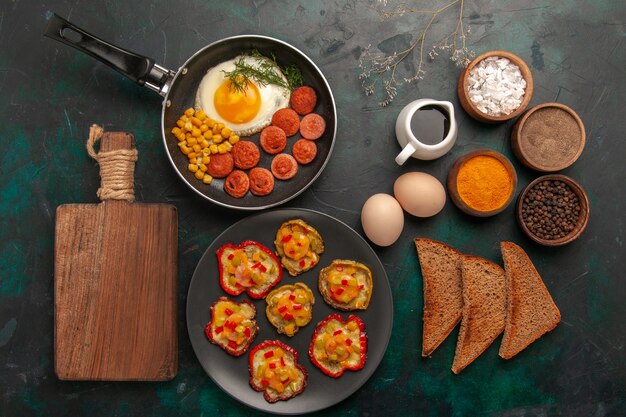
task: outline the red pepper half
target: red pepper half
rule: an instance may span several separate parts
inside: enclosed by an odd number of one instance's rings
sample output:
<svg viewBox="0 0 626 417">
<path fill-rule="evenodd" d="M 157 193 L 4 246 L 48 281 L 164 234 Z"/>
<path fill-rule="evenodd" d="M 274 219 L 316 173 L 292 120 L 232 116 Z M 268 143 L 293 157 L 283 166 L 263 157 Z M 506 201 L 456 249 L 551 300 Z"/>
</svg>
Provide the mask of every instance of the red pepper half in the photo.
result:
<svg viewBox="0 0 626 417">
<path fill-rule="evenodd" d="M 226 297 L 220 297 L 211 307 L 211 320 L 205 328 L 205 334 L 210 342 L 220 347 L 233 356 L 240 356 L 245 353 L 256 336 L 258 332 L 258 325 L 254 319 L 256 316 L 256 308 L 249 301 L 245 300 L 240 303 L 238 303 Z M 224 331 L 224 328 L 231 328 L 233 329 L 237 326 L 233 323 L 224 322 L 224 326 L 215 326 L 216 314 L 215 316 L 216 306 L 221 302 L 229 302 L 240 305 L 245 304 L 251 307 L 254 313 L 253 317 L 251 317 L 254 323 L 254 327 L 246 327 L 244 333 L 246 340 L 240 345 L 238 345 L 232 341 L 222 340 L 217 336 Z"/>
<path fill-rule="evenodd" d="M 222 246 L 217 250 L 218 266 L 219 270 L 220 284 L 223 290 L 227 293 L 234 296 L 238 295 L 245 291 L 251 298 L 258 299 L 263 299 L 271 289 L 281 281 L 282 277 L 282 267 L 277 257 L 266 247 L 256 241 L 248 240 L 238 245 L 228 243 Z M 263 282 L 262 286 L 253 285 L 247 288 L 240 285 L 238 282 L 234 285 L 229 285 L 226 272 L 227 262 L 232 260 L 231 254 L 225 256 L 225 251 L 245 248 L 248 246 L 253 246 L 267 254 L 275 266 L 276 276 L 272 281 Z M 263 273 L 267 272 L 267 268 L 258 261 L 251 268 L 257 268 Z"/>
<path fill-rule="evenodd" d="M 366 362 L 367 338 L 365 331 L 365 326 L 362 320 L 357 315 L 350 315 L 345 322 L 339 314 L 331 314 L 318 324 L 312 338 L 309 348 L 309 355 L 312 362 L 316 366 L 325 374 L 334 378 L 339 378 L 347 370 L 357 371 L 363 368 Z M 315 355 L 315 343 L 317 339 L 325 330 L 326 325 L 332 320 L 336 320 L 343 324 L 353 321 L 357 323 L 359 329 L 360 359 L 359 363 L 353 366 L 348 366 L 344 365 L 340 370 L 334 371 L 338 362 L 327 360 L 319 360 Z M 352 345 L 351 339 L 346 339 L 346 346 Z M 342 330 L 338 330 L 333 333 L 337 334 Z M 348 331 L 346 326 L 346 333 Z"/>
<path fill-rule="evenodd" d="M 266 340 L 252 349 L 249 354 L 249 371 L 251 376 L 249 382 L 252 388 L 256 391 L 263 392 L 265 400 L 270 403 L 274 403 L 281 400 L 288 400 L 303 392 L 306 387 L 307 381 L 307 372 L 303 365 L 298 363 L 298 352 L 291 347 L 277 340 Z M 283 394 L 273 395 L 275 396 L 270 395 L 270 390 L 276 392 L 269 387 L 269 381 L 264 379 L 260 380 L 254 380 L 255 371 L 254 362 L 255 354 L 259 351 L 275 347 L 280 347 L 284 351 L 286 355 L 292 355 L 295 366 L 302 374 L 303 379 L 301 388 L 296 392 L 288 396 L 284 396 Z M 284 364 L 284 362 L 281 357 L 281 363 Z"/>
</svg>

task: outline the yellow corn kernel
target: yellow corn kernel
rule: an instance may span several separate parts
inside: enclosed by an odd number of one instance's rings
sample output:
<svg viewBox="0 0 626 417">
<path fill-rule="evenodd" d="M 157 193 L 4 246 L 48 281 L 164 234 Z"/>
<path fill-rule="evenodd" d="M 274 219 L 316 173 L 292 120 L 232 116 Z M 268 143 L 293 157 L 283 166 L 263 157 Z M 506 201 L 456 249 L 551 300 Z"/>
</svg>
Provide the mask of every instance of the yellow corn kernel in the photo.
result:
<svg viewBox="0 0 626 417">
<path fill-rule="evenodd" d="M 186 137 L 186 135 L 182 132 L 177 135 L 177 139 L 180 141 L 185 141 Z"/>
<path fill-rule="evenodd" d="M 183 128 L 185 124 L 185 122 L 184 121 L 179 119 L 180 120 L 177 120 L 176 124 L 179 128 Z"/>
<path fill-rule="evenodd" d="M 220 131 L 221 135 L 225 138 L 229 138 L 232 133 L 232 130 L 230 128 L 226 127 L 225 127 Z"/>
<path fill-rule="evenodd" d="M 204 176 L 205 175 L 203 171 L 199 170 L 198 170 L 196 171 L 195 172 L 195 177 L 200 180 L 202 180 Z M 196 169 L 198 168 L 196 165 Z"/>
<path fill-rule="evenodd" d="M 201 150 L 202 149 L 200 145 L 198 144 L 194 145 L 193 144 L 193 148 L 194 152 L 199 153 Z"/>
<path fill-rule="evenodd" d="M 209 148 L 211 153 L 214 154 L 218 153 L 218 145 L 215 144 L 211 144 Z"/>
<path fill-rule="evenodd" d="M 195 117 L 202 121 L 206 118 L 206 114 L 205 113 L 202 109 L 198 109 L 195 113 Z"/>
<path fill-rule="evenodd" d="M 228 148 L 227 148 L 226 144 L 221 144 L 219 145 L 218 146 L 218 151 L 220 154 L 224 154 L 228 152 Z"/>
<path fill-rule="evenodd" d="M 208 169 L 206 164 L 200 164 L 199 167 L 202 172 L 206 172 L 207 170 Z"/>
<path fill-rule="evenodd" d="M 214 119 L 210 118 L 209 117 L 206 121 L 207 126 L 212 129 L 216 123 L 216 121 Z"/>
<path fill-rule="evenodd" d="M 180 146 L 182 147 L 180 148 L 183 154 L 188 155 L 191 151 L 191 149 L 185 145 L 182 145 L 184 146 Z"/>
<path fill-rule="evenodd" d="M 189 148 L 190 150 L 191 151 L 187 154 L 188 158 L 193 159 L 191 158 L 196 158 L 198 156 L 196 152 L 191 148 Z"/>
<path fill-rule="evenodd" d="M 209 127 L 205 124 L 201 124 L 199 128 L 200 128 L 201 132 L 203 132 L 203 133 L 209 130 Z"/>
<path fill-rule="evenodd" d="M 197 127 L 200 127 L 202 123 L 201 120 L 196 117 L 191 117 L 191 119 L 190 120 L 193 125 Z"/>
<path fill-rule="evenodd" d="M 203 137 L 209 140 L 211 140 L 213 135 L 212 130 L 207 130 L 207 131 L 203 133 Z"/>
<path fill-rule="evenodd" d="M 193 127 L 192 123 L 190 121 L 186 121 L 184 125 L 184 129 L 187 131 L 192 131 Z"/>
<path fill-rule="evenodd" d="M 192 131 L 192 136 L 196 137 L 200 137 L 202 134 L 202 132 L 197 128 L 193 128 Z"/>
<path fill-rule="evenodd" d="M 230 152 L 232 150 L 233 146 L 232 144 L 228 142 L 224 142 L 224 146 L 225 145 L 228 152 Z"/>
<path fill-rule="evenodd" d="M 203 149 L 207 148 L 209 146 L 209 142 L 205 139 L 203 139 L 203 140 L 199 142 L 199 143 L 202 148 Z"/>
<path fill-rule="evenodd" d="M 193 146 L 197 144 L 198 142 L 197 138 L 196 138 L 192 136 L 187 139 L 187 144 L 188 142 L 189 146 Z"/>
<path fill-rule="evenodd" d="M 213 133 L 216 134 L 220 133 L 222 128 L 221 126 L 220 128 L 221 123 L 216 123 L 212 128 Z"/>
<path fill-rule="evenodd" d="M 202 164 L 208 164 L 210 162 L 210 158 L 209 156 L 206 156 L 202 157 L 202 161 L 201 159 Z"/>
<path fill-rule="evenodd" d="M 205 174 L 202 180 L 204 184 L 209 184 L 211 183 L 213 178 L 212 177 L 211 175 Z"/>
<path fill-rule="evenodd" d="M 203 156 L 208 156 L 212 153 L 211 152 L 209 147 L 205 148 L 203 148 L 201 152 Z"/>
<path fill-rule="evenodd" d="M 188 117 L 190 117 L 194 115 L 195 110 L 192 108 L 187 108 L 189 109 L 185 110 L 184 115 Z"/>
<path fill-rule="evenodd" d="M 188 145 L 187 144 L 187 142 L 183 140 L 183 141 L 178 142 L 178 146 L 180 147 Z"/>
<path fill-rule="evenodd" d="M 221 143 L 223 141 L 223 137 L 219 134 L 216 134 L 212 136 L 212 141 L 217 144 Z"/>
<path fill-rule="evenodd" d="M 194 173 L 198 171 L 198 165 L 196 164 L 191 163 L 188 165 L 188 169 L 190 172 L 194 172 Z"/>
<path fill-rule="evenodd" d="M 240 139 L 240 137 L 236 135 L 232 135 L 232 133 L 228 139 L 229 143 L 233 144 L 233 145 L 239 141 Z"/>
<path fill-rule="evenodd" d="M 178 136 L 181 131 L 179 127 L 175 127 L 171 129 L 171 132 L 174 136 Z"/>
<path fill-rule="evenodd" d="M 184 123 L 185 122 L 189 121 L 189 117 L 187 115 L 183 114 L 180 118 L 180 121 L 181 119 Z"/>
</svg>

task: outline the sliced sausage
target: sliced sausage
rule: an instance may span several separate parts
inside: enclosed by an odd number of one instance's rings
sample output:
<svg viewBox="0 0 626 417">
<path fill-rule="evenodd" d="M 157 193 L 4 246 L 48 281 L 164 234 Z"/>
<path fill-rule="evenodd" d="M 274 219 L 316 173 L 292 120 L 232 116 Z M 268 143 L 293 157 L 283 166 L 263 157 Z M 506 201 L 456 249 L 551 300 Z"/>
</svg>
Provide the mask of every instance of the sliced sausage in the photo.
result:
<svg viewBox="0 0 626 417">
<path fill-rule="evenodd" d="M 303 117 L 300 123 L 300 133 L 303 138 L 311 140 L 315 140 L 321 137 L 325 131 L 326 125 L 325 121 L 322 116 L 314 113 L 311 113 Z"/>
<path fill-rule="evenodd" d="M 287 180 L 293 178 L 296 174 L 298 170 L 298 165 L 295 159 L 291 155 L 284 153 L 275 156 L 272 161 L 271 166 L 271 171 L 274 176 L 278 179 L 283 180 Z"/>
<path fill-rule="evenodd" d="M 257 168 L 250 169 L 249 174 L 250 189 L 251 193 L 258 196 L 263 196 L 267 195 L 271 193 L 274 187 L 274 178 L 271 172 L 264 168 Z"/>
<path fill-rule="evenodd" d="M 227 177 L 224 182 L 224 191 L 233 197 L 237 198 L 241 198 L 246 195 L 249 189 L 249 180 L 248 176 L 245 172 L 238 170 L 233 170 Z"/>
<path fill-rule="evenodd" d="M 234 164 L 237 168 L 242 169 L 248 169 L 252 168 L 257 165 L 260 159 L 260 152 L 256 144 L 250 141 L 238 141 L 233 147 L 231 153 L 233 154 Z"/>
<path fill-rule="evenodd" d="M 268 126 L 261 131 L 260 138 L 260 144 L 264 151 L 270 154 L 276 154 L 281 152 L 285 149 L 287 142 L 287 137 L 284 131 L 280 128 L 276 126 Z"/>
<path fill-rule="evenodd" d="M 212 177 L 217 178 L 224 178 L 233 170 L 234 166 L 233 156 L 229 152 L 224 154 L 215 154 L 210 156 L 210 160 L 207 166 L 207 171 Z"/>
<path fill-rule="evenodd" d="M 304 165 L 309 163 L 313 161 L 316 156 L 317 152 L 317 146 L 315 142 L 305 139 L 300 139 L 295 142 L 292 148 L 292 153 L 297 162 Z"/>
<path fill-rule="evenodd" d="M 308 86 L 302 86 L 297 88 L 292 92 L 290 102 L 291 108 L 301 115 L 305 115 L 311 113 L 314 109 L 317 103 L 317 97 L 316 93 L 314 89 Z"/>
<path fill-rule="evenodd" d="M 286 136 L 290 137 L 298 132 L 300 122 L 298 114 L 293 110 L 288 108 L 284 108 L 276 111 L 272 117 L 272 125 L 276 126 L 280 128 L 285 132 Z"/>
</svg>

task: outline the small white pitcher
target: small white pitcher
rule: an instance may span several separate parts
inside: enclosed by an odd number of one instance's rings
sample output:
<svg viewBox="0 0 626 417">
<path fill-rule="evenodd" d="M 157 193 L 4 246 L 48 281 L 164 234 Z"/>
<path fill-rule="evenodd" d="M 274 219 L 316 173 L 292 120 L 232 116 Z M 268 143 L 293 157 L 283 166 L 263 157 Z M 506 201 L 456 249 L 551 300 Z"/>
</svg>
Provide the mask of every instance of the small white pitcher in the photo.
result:
<svg viewBox="0 0 626 417">
<path fill-rule="evenodd" d="M 455 143 L 457 135 L 457 126 L 452 103 L 447 101 L 439 101 L 427 98 L 415 100 L 404 107 L 398 116 L 395 128 L 397 141 L 403 149 L 399 155 L 395 158 L 396 164 L 401 165 L 411 156 L 417 159 L 426 160 L 432 160 L 440 157 L 447 153 Z M 439 143 L 432 145 L 422 143 L 413 133 L 410 126 L 412 117 L 417 110 L 426 106 L 438 106 L 447 116 L 450 124 L 447 136 Z"/>
</svg>

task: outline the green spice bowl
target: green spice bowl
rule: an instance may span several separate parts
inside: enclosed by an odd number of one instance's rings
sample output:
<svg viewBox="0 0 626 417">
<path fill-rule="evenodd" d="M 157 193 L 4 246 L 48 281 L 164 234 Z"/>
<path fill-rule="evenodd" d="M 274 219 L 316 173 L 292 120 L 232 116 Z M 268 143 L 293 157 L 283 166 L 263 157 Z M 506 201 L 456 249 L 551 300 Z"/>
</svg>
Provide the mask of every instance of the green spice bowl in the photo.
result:
<svg viewBox="0 0 626 417">
<path fill-rule="evenodd" d="M 549 174 L 537 178 L 527 185 L 520 194 L 517 201 L 516 213 L 519 227 L 521 228 L 525 235 L 535 242 L 545 246 L 549 246 L 553 247 L 565 245 L 577 239 L 582 233 L 586 227 L 590 216 L 590 207 L 588 198 L 584 190 L 576 181 L 569 177 L 561 174 Z M 537 184 L 545 180 L 552 181 L 560 181 L 566 184 L 574 193 L 578 199 L 580 208 L 578 219 L 573 229 L 569 233 L 562 237 L 557 239 L 547 239 L 541 238 L 536 235 L 528 228 L 523 219 L 523 209 L 524 201 L 531 189 Z"/>
</svg>

